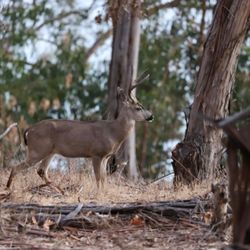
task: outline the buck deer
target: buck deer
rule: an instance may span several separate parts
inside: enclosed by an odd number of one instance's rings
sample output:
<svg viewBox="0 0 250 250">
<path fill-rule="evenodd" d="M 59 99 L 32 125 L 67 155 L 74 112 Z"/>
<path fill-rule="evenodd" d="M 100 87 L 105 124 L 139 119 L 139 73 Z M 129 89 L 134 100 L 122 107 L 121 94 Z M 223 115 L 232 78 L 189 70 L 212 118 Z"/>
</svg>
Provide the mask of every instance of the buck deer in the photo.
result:
<svg viewBox="0 0 250 250">
<path fill-rule="evenodd" d="M 147 77 L 145 77 L 131 87 L 127 95 L 122 88 L 117 88 L 118 100 L 121 105 L 117 119 L 113 120 L 86 121 L 66 120 L 44 120 L 33 125 L 24 132 L 24 141 L 28 149 L 27 159 L 23 162 L 13 167 L 7 185 L 7 189 L 11 185 L 13 177 L 20 171 L 39 163 L 40 165 L 37 172 L 41 178 L 45 181 L 46 185 L 53 185 L 48 177 L 48 168 L 50 160 L 55 153 L 67 157 L 81 157 L 92 158 L 97 187 L 99 187 L 100 180 L 103 184 L 105 177 L 106 164 L 110 156 L 116 153 L 122 143 L 126 138 L 134 125 L 135 121 L 152 121 L 153 117 L 152 113 L 144 108 L 131 94 L 131 91 L 141 83 Z"/>
</svg>

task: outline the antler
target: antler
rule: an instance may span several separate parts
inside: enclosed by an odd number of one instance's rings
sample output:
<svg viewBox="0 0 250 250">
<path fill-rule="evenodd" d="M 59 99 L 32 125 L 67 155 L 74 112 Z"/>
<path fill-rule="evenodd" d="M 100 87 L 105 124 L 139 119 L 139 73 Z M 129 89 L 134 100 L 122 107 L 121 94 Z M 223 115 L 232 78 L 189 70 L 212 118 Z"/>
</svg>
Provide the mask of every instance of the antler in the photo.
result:
<svg viewBox="0 0 250 250">
<path fill-rule="evenodd" d="M 148 70 L 145 70 L 135 81 L 135 85 L 134 83 L 131 87 L 130 85 L 129 94 L 129 96 L 133 99 L 135 99 L 135 97 L 132 98 L 131 95 L 132 90 L 136 88 L 138 86 L 144 81 L 149 78 L 150 74 L 149 75 Z"/>
</svg>

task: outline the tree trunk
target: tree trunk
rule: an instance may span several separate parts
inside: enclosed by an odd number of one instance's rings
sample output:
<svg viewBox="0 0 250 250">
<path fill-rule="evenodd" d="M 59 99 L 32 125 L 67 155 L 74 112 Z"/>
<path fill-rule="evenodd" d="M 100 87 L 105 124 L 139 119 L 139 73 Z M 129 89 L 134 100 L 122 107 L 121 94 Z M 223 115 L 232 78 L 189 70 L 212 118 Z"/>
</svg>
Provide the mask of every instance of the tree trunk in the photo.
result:
<svg viewBox="0 0 250 250">
<path fill-rule="evenodd" d="M 212 178 L 215 170 L 220 165 L 222 146 L 221 142 L 222 132 L 214 128 L 204 117 L 205 116 L 216 120 L 224 118 L 228 113 L 230 96 L 231 96 L 239 52 L 248 29 L 249 24 L 248 20 L 250 15 L 250 0 L 219 0 L 216 7 L 212 24 L 206 40 L 200 68 L 195 89 L 194 101 L 192 105 L 186 133 L 184 140 L 178 144 L 172 152 L 173 166 L 175 174 L 175 181 L 180 180 L 186 184 L 190 184 L 195 180 L 202 180 Z"/>
<path fill-rule="evenodd" d="M 143 175 L 145 171 L 144 172 L 145 168 L 147 154 L 147 150 L 148 136 L 148 123 L 144 123 L 143 126 L 143 135 L 141 144 L 140 161 L 139 165 L 140 173 Z"/>
<path fill-rule="evenodd" d="M 124 89 L 128 93 L 130 86 L 136 78 L 138 64 L 138 60 L 140 37 L 140 12 L 141 4 L 140 0 L 128 0 L 126 1 L 118 0 L 109 2 L 110 9 L 109 10 L 113 23 L 113 33 L 112 56 L 110 68 L 108 100 L 108 118 L 113 119 L 117 118 L 119 106 L 117 100 L 117 88 L 118 86 Z M 129 177 L 134 178 L 138 178 L 138 173 L 136 165 L 135 136 L 135 129 L 134 127 L 128 138 L 121 147 L 119 155 L 120 160 L 127 161 L 129 166 L 128 173 Z"/>
</svg>

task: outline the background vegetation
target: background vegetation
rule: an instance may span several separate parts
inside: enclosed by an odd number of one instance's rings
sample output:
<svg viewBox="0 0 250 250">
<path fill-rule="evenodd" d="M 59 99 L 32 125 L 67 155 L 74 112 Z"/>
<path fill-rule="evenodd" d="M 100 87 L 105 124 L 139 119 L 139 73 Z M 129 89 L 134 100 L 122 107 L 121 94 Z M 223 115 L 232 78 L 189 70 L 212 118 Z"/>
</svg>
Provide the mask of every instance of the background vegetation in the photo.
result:
<svg viewBox="0 0 250 250">
<path fill-rule="evenodd" d="M 22 0 L 18 1 L 10 0 L 0 4 L 1 11 L 0 22 L 0 125 L 1 131 L 14 121 L 18 121 L 22 130 L 30 124 L 45 118 L 90 119 L 101 119 L 105 114 L 107 95 L 107 86 L 111 48 L 111 33 L 112 25 L 106 10 L 106 1 L 46 0 Z M 146 106 L 150 106 L 156 116 L 153 125 L 137 124 L 137 152 L 139 166 L 144 176 L 154 176 L 159 173 L 160 168 L 151 168 L 166 162 L 169 156 L 168 147 L 170 140 L 182 139 L 185 129 L 185 122 L 183 110 L 191 104 L 195 80 L 205 39 L 205 35 L 211 22 L 213 9 L 215 1 L 198 1 L 194 0 L 186 1 L 163 1 L 149 0 L 143 2 L 142 21 L 142 29 L 139 62 L 139 72 L 149 69 L 151 75 L 150 80 L 137 91 L 138 99 Z M 249 106 L 250 94 L 249 88 L 250 80 L 250 41 L 247 39 L 241 53 L 236 78 L 234 93 L 231 102 L 231 113 Z"/>
</svg>

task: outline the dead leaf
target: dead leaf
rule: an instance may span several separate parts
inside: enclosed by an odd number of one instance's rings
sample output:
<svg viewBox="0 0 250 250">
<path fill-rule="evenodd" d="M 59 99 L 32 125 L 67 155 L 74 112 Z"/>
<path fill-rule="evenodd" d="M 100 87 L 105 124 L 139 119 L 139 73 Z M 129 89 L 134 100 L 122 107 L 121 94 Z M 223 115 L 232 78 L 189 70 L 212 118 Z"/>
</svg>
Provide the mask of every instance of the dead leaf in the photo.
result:
<svg viewBox="0 0 250 250">
<path fill-rule="evenodd" d="M 209 212 L 204 213 L 203 218 L 205 223 L 210 225 L 212 221 L 213 213 L 211 211 L 207 211 Z"/>
<path fill-rule="evenodd" d="M 51 226 L 55 224 L 55 222 L 49 219 L 46 219 L 43 225 L 43 228 L 47 231 L 49 231 Z"/>
<path fill-rule="evenodd" d="M 139 215 L 136 215 L 131 219 L 130 224 L 133 225 L 139 226 L 144 225 L 144 221 L 143 220 Z"/>
<path fill-rule="evenodd" d="M 68 231 L 72 233 L 76 233 L 80 230 L 78 228 L 69 226 L 63 226 L 63 229 L 66 231 Z"/>
<path fill-rule="evenodd" d="M 35 225 L 39 224 L 38 223 L 35 217 L 36 216 L 32 216 L 32 223 Z"/>
</svg>

